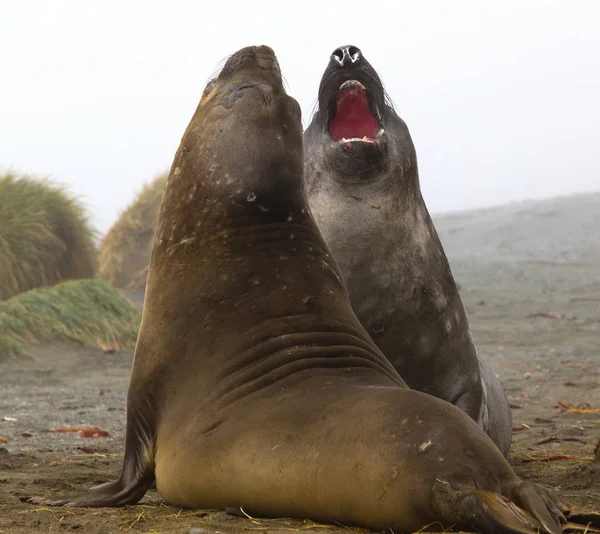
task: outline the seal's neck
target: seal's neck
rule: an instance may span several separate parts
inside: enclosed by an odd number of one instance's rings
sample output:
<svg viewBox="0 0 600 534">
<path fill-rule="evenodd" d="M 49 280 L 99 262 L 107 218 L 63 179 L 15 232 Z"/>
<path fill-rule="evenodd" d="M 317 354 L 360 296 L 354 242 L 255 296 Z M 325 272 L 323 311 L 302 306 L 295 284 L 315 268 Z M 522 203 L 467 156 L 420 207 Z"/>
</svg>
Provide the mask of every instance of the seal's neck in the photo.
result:
<svg viewBox="0 0 600 534">
<path fill-rule="evenodd" d="M 308 198 L 312 209 L 316 198 L 327 199 L 328 203 L 356 204 L 367 210 L 379 210 L 383 207 L 388 206 L 400 215 L 404 214 L 408 215 L 424 210 L 425 206 L 420 189 L 418 172 L 416 162 L 410 162 L 406 167 L 398 166 L 386 170 L 385 174 L 381 174 L 369 181 L 359 181 L 349 182 L 344 180 L 333 170 L 322 164 L 318 157 L 306 160 L 306 182 Z"/>
<path fill-rule="evenodd" d="M 232 157 L 219 159 L 211 156 L 223 148 L 210 146 L 199 150 L 193 144 L 193 135 L 191 140 L 184 139 L 172 166 L 161 207 L 157 232 L 157 241 L 180 242 L 204 233 L 204 228 L 212 228 L 212 233 L 227 232 L 241 225 L 246 226 L 276 225 L 303 220 L 309 209 L 302 178 L 303 164 L 301 155 L 289 154 L 281 150 L 280 156 L 266 156 L 258 152 L 256 147 L 243 145 Z M 186 152 L 199 153 L 195 158 L 190 158 Z"/>
</svg>

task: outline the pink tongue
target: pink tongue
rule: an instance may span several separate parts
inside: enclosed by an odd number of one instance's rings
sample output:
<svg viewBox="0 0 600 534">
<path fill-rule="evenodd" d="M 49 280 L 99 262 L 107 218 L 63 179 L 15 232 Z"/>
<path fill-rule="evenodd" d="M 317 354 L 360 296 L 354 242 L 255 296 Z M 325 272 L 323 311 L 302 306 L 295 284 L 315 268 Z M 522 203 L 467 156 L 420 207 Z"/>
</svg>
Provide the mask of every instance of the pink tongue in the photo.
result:
<svg viewBox="0 0 600 534">
<path fill-rule="evenodd" d="M 368 108 L 367 95 L 365 91 L 350 90 L 341 92 L 338 96 L 337 101 L 337 113 L 330 126 L 330 134 L 336 140 L 365 137 L 370 138 L 375 137 L 378 131 L 378 126 L 376 118 L 372 115 Z"/>
</svg>

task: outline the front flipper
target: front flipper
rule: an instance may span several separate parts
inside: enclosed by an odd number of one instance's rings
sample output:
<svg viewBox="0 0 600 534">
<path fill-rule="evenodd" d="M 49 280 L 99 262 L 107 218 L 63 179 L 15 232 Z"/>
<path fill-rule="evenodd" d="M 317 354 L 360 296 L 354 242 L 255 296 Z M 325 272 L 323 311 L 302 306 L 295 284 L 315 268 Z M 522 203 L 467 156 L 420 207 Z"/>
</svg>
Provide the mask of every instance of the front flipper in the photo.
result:
<svg viewBox="0 0 600 534">
<path fill-rule="evenodd" d="M 117 507 L 138 502 L 144 495 L 154 479 L 153 471 L 148 473 L 144 473 L 131 480 L 122 480 L 126 477 L 122 474 L 118 481 L 103 484 L 95 487 L 83 493 L 76 494 L 60 497 L 36 497 L 32 496 L 22 497 L 20 501 L 35 504 L 51 506 L 82 507 Z"/>
<path fill-rule="evenodd" d="M 85 507 L 115 507 L 135 503 L 141 499 L 154 480 L 154 461 L 152 431 L 147 419 L 138 414 L 132 424 L 127 423 L 125 453 L 121 474 L 117 481 L 102 484 L 82 493 L 58 497 L 27 496 L 19 499 L 23 502 L 52 506 Z"/>
<path fill-rule="evenodd" d="M 514 488 L 511 495 L 517 503 L 510 501 L 500 494 L 437 480 L 432 490 L 432 507 L 438 514 L 444 525 L 475 529 L 481 532 L 504 534 L 536 534 L 541 531 L 550 534 L 561 534 L 561 523 L 566 520 L 547 491 L 533 484 L 521 483 Z"/>
</svg>

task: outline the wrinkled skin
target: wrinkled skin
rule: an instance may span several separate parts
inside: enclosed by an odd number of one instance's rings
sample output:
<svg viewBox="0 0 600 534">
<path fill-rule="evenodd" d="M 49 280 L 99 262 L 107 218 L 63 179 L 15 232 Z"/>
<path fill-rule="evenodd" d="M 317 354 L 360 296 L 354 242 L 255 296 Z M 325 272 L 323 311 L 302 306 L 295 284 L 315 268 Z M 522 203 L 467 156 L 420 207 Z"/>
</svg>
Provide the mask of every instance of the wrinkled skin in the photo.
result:
<svg viewBox="0 0 600 534">
<path fill-rule="evenodd" d="M 310 207 L 320 230 L 342 273 L 354 311 L 373 339 L 410 387 L 446 400 L 464 410 L 484 429 L 505 456 L 509 451 L 512 432 L 512 419 L 509 405 L 501 384 L 484 360 L 479 357 L 471 335 L 466 314 L 442 246 L 421 194 L 415 149 L 406 124 L 386 101 L 381 79 L 358 48 L 350 45 L 336 50 L 330 59 L 319 88 L 319 108 L 305 133 L 305 177 Z"/>
<path fill-rule="evenodd" d="M 75 496 L 25 498 L 30 502 L 56 506 L 119 506 L 137 502 L 155 479 L 158 494 L 170 504 L 196 508 L 240 508 L 256 516 L 295 517 L 397 531 L 414 531 L 431 523 L 478 528 L 485 532 L 558 533 L 564 518 L 551 491 L 520 481 L 493 443 L 465 413 L 445 401 L 410 389 L 375 345 L 353 313 L 341 276 L 319 233 L 307 205 L 303 181 L 302 131 L 298 104 L 283 90 L 279 68 L 272 49 L 263 46 L 243 48 L 229 59 L 220 75 L 207 87 L 174 160 L 161 209 L 150 266 L 142 324 L 136 348 L 127 403 L 128 412 L 124 464 L 119 479 Z"/>
</svg>

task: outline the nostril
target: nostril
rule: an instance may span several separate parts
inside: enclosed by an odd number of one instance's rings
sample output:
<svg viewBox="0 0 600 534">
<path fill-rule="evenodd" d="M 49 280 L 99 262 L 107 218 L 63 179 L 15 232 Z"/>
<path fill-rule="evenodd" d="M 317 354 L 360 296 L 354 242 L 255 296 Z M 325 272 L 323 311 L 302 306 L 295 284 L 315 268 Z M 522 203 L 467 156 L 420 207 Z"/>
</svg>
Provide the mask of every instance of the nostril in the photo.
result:
<svg viewBox="0 0 600 534">
<path fill-rule="evenodd" d="M 341 64 L 343 63 L 344 55 L 344 50 L 341 48 L 337 48 L 332 54 L 333 57 Z"/>
<path fill-rule="evenodd" d="M 350 65 L 356 62 L 360 59 L 361 53 L 360 49 L 358 47 L 351 45 L 341 47 L 337 48 L 331 55 L 331 59 L 343 67 L 344 66 Z"/>
<path fill-rule="evenodd" d="M 359 48 L 355 46 L 349 46 L 348 49 L 348 53 L 350 57 L 353 62 L 357 60 L 359 57 L 361 52 Z"/>
</svg>

